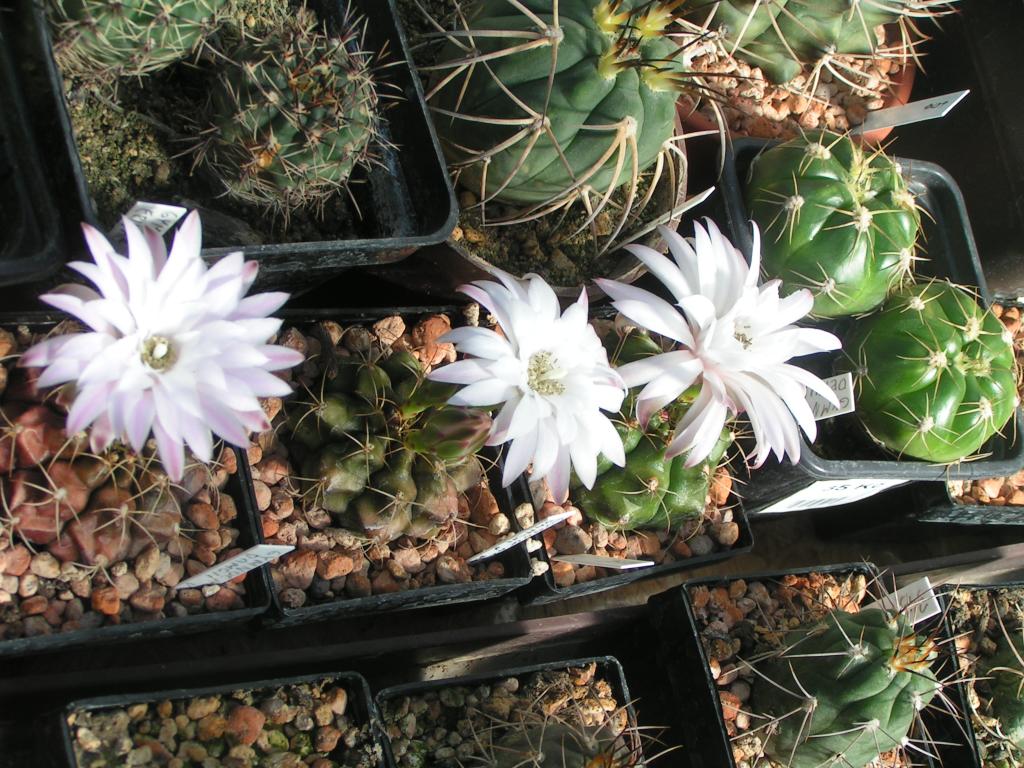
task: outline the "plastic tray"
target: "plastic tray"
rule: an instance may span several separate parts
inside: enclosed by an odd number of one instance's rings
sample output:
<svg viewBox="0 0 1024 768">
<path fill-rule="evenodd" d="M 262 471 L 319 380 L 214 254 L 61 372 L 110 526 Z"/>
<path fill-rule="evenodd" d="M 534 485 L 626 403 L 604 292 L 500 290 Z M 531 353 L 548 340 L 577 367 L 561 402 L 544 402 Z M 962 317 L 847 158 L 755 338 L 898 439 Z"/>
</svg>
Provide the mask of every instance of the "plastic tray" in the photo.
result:
<svg viewBox="0 0 1024 768">
<path fill-rule="evenodd" d="M 368 723 L 375 742 L 386 743 L 367 682 L 361 675 L 350 672 L 324 673 L 202 688 L 167 690 L 141 694 L 104 696 L 73 701 L 58 715 L 56 726 L 62 757 L 51 761 L 53 768 L 77 768 L 78 764 L 75 758 L 71 731 L 66 719 L 74 712 L 86 710 L 92 711 L 169 700 L 227 694 L 237 691 L 251 691 L 273 689 L 281 686 L 314 682 L 328 678 L 336 680 L 344 686 L 348 695 L 348 702 L 358 724 Z M 53 742 L 43 742 L 39 748 L 48 752 L 53 750 Z"/>
<path fill-rule="evenodd" d="M 56 210 L 47 187 L 35 140 L 25 119 L 26 108 L 22 101 L 10 51 L 13 29 L 9 29 L 5 14 L 0 13 L 0 126 L 0 240 L 0 286 L 37 280 L 56 270 L 63 263 L 57 248 L 58 227 Z"/>
<path fill-rule="evenodd" d="M 245 581 L 245 608 L 220 612 L 210 612 L 154 621 L 105 626 L 57 634 L 0 640 L 0 658 L 48 652 L 64 651 L 75 648 L 105 646 L 109 644 L 198 633 L 240 624 L 257 619 L 270 609 L 272 591 L 268 569 L 265 565 L 248 572 Z M 258 525 L 251 474 L 245 453 L 235 448 L 238 471 L 230 477 L 225 491 L 234 499 L 238 512 L 239 546 L 248 547 L 258 544 Z M 24 315 L 15 320 L 0 316 L 0 327 L 10 327 L 16 324 L 27 324 L 35 327 L 53 325 L 61 319 L 47 312 L 34 315 Z"/>
<path fill-rule="evenodd" d="M 457 203 L 418 79 L 414 74 L 404 34 L 398 23 L 393 0 L 352 0 L 352 8 L 367 18 L 367 50 L 388 50 L 388 66 L 382 67 L 378 77 L 385 92 L 401 94 L 384 115 L 378 165 L 366 172 L 366 183 L 353 185 L 351 190 L 363 215 L 357 238 L 349 239 L 285 244 L 235 245 L 203 248 L 202 254 L 208 261 L 241 249 L 247 258 L 260 261 L 260 284 L 293 287 L 315 284 L 326 275 L 356 266 L 386 263 L 403 259 L 424 245 L 442 242 L 453 231 L 457 218 Z M 42 67 L 50 94 L 48 110 L 57 121 L 64 141 L 57 149 L 67 154 L 79 208 L 78 218 L 96 224 L 96 213 L 79 157 L 63 89 L 63 79 L 53 59 L 52 44 L 45 14 L 39 0 L 20 0 L 19 12 L 32 15 L 30 34 L 34 36 L 35 67 Z M 341 18 L 348 3 L 341 0 L 312 0 L 322 17 L 331 22 Z"/>
<path fill-rule="evenodd" d="M 274 611 L 280 619 L 276 626 L 286 626 L 346 616 L 412 609 L 479 601 L 500 597 L 528 584 L 532 578 L 529 559 L 523 543 L 493 558 L 503 564 L 507 575 L 503 578 L 470 582 L 463 584 L 447 584 L 365 597 L 336 600 L 332 602 L 306 605 L 295 609 L 286 608 L 280 603 L 276 590 L 272 588 Z M 429 314 L 444 313 L 456 320 L 461 316 L 461 308 L 452 306 L 435 307 L 403 307 L 384 309 L 367 308 L 362 310 L 300 309 L 281 313 L 288 323 L 301 324 L 330 319 L 346 325 L 371 323 L 384 317 L 397 314 L 407 319 Z M 501 489 L 501 457 L 497 460 L 488 473 L 489 482 L 502 513 L 508 516 L 513 525 L 515 499 L 510 489 Z"/>
<path fill-rule="evenodd" d="M 801 433 L 801 457 L 798 465 L 780 464 L 772 458 L 758 471 L 743 493 L 749 514 L 753 516 L 771 503 L 806 487 L 816 480 L 867 480 L 940 481 L 950 479 L 972 479 L 1011 474 L 1024 466 L 1024 415 L 1019 407 L 1005 437 L 997 435 L 981 447 L 981 453 L 990 455 L 986 458 L 949 465 L 889 458 L 863 434 L 853 414 L 837 417 L 819 422 L 819 440 L 809 446 Z M 923 217 L 928 260 L 918 265 L 917 274 L 926 277 L 947 278 L 957 283 L 976 286 L 985 304 L 990 304 L 990 297 L 980 263 L 962 195 L 954 180 L 940 166 L 924 161 L 897 159 L 909 181 L 910 188 L 935 222 Z M 739 139 L 726 151 L 721 188 L 729 233 L 735 245 L 749 258 L 752 246 L 751 233 L 743 197 L 743 188 L 752 161 L 759 152 L 777 143 L 755 139 Z M 851 458 L 827 459 L 814 449 L 824 440 L 836 437 L 849 441 Z M 807 360 L 822 376 L 831 374 L 830 358 L 820 354 Z"/>
<path fill-rule="evenodd" d="M 691 580 L 681 586 L 651 597 L 648 602 L 652 624 L 658 640 L 657 646 L 658 662 L 666 671 L 667 682 L 675 696 L 677 726 L 691 747 L 686 754 L 688 768 L 736 768 L 718 694 L 719 688 L 711 675 L 707 656 L 697 628 L 697 621 L 690 597 L 690 588 L 697 586 L 715 586 L 738 580 L 777 580 L 783 576 L 813 572 L 833 574 L 863 573 L 870 581 L 877 576 L 877 569 L 869 563 L 854 563 L 795 569 L 768 573 Z M 948 714 L 936 713 L 929 709 L 926 714 L 925 725 L 929 732 L 937 731 L 950 739 L 955 728 Z M 936 764 L 931 758 L 918 755 L 915 764 L 935 768 Z M 955 663 L 947 644 L 940 665 L 949 665 Z M 918 629 L 931 632 L 936 620 L 931 619 Z M 942 765 L 959 766 L 963 763 L 947 762 Z"/>
<path fill-rule="evenodd" d="M 619 661 L 610 655 L 538 664 L 455 678 L 403 684 L 386 688 L 378 693 L 374 701 L 382 714 L 388 701 L 402 697 L 419 695 L 432 691 L 458 686 L 474 686 L 479 684 L 551 670 L 560 670 L 597 663 L 597 676 L 610 684 L 616 701 L 625 708 L 630 725 L 636 726 L 637 720 L 630 696 L 624 672 Z M 393 755 L 389 739 L 385 738 L 384 742 L 386 766 L 396 768 L 398 764 Z"/>
</svg>

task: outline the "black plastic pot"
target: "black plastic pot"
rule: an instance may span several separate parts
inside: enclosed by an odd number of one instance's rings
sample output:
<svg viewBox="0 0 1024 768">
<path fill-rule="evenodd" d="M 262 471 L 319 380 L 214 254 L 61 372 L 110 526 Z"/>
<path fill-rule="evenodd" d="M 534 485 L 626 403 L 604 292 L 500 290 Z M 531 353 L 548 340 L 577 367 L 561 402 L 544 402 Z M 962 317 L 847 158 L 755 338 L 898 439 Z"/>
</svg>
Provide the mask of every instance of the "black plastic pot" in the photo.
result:
<svg viewBox="0 0 1024 768">
<path fill-rule="evenodd" d="M 9 285 L 37 280 L 51 273 L 63 263 L 57 248 L 58 236 L 57 214 L 48 190 L 35 139 L 26 121 L 26 108 L 22 101 L 11 55 L 11 39 L 15 31 L 4 14 L 0 12 L 0 132 L 0 285 Z"/>
<path fill-rule="evenodd" d="M 648 578 L 664 576 L 702 567 L 750 552 L 754 545 L 753 533 L 745 512 L 743 503 L 734 495 L 731 495 L 733 519 L 739 526 L 740 535 L 735 545 L 731 548 L 708 554 L 645 567 L 623 570 L 613 575 L 563 587 L 555 583 L 549 558 L 545 547 L 541 546 L 534 555 L 547 564 L 548 568 L 521 597 L 522 602 L 529 604 L 544 604 L 598 593 Z M 517 485 L 517 503 L 532 502 L 532 495 L 527 481 L 524 476 Z M 519 529 L 519 523 L 513 516 L 511 523 Z"/>
<path fill-rule="evenodd" d="M 80 648 L 104 646 L 109 644 L 198 633 L 239 625 L 257 619 L 270 609 L 272 592 L 268 569 L 265 565 L 249 572 L 244 580 L 246 608 L 221 612 L 211 612 L 148 622 L 113 625 L 49 635 L 0 640 L 0 658 L 21 656 L 46 652 L 57 652 Z M 258 522 L 253 498 L 252 479 L 245 453 L 234 448 L 238 471 L 230 476 L 225 491 L 234 499 L 238 513 L 239 546 L 246 548 L 258 544 Z M 10 327 L 17 324 L 27 324 L 31 327 L 46 327 L 54 325 L 63 318 L 48 313 L 21 316 L 16 320 L 0 316 L 0 327 Z"/>
<path fill-rule="evenodd" d="M 1024 505 L 963 504 L 951 495 L 948 483 L 920 483 L 913 488 L 916 510 L 914 518 L 922 522 L 964 525 L 1024 525 Z"/>
<path fill-rule="evenodd" d="M 751 581 L 777 580 L 786 575 L 811 573 L 842 574 L 863 574 L 869 579 L 869 591 L 880 597 L 875 567 L 867 562 L 794 569 L 771 573 L 733 576 L 726 579 L 697 579 L 650 598 L 648 602 L 651 622 L 657 639 L 657 662 L 664 670 L 676 704 L 674 725 L 678 727 L 691 748 L 686 753 L 688 768 L 736 768 L 719 697 L 719 688 L 710 672 L 709 659 L 701 639 L 695 612 L 690 596 L 690 589 L 697 586 L 718 587 L 740 579 Z M 925 725 L 930 733 L 940 733 L 950 739 L 957 727 L 948 714 L 926 710 Z M 939 679 L 956 667 L 950 643 L 946 643 L 940 652 L 942 656 L 936 667 Z M 919 631 L 933 632 L 942 619 L 930 619 L 919 626 Z M 927 756 L 925 765 L 934 768 L 936 762 Z M 946 762 L 942 765 L 965 765 L 957 762 Z M 949 638 L 947 626 L 944 636 Z"/>
<path fill-rule="evenodd" d="M 60 757 L 53 754 L 54 740 L 40 742 L 40 751 L 46 750 L 51 759 L 49 764 L 55 768 L 74 768 L 78 767 L 73 748 L 73 738 L 68 722 L 68 717 L 76 712 L 128 707 L 135 704 L 228 694 L 237 691 L 252 691 L 274 689 L 282 686 L 315 682 L 327 679 L 335 680 L 344 687 L 348 695 L 348 701 L 358 725 L 369 724 L 375 741 L 384 744 L 385 740 L 367 682 L 361 675 L 351 672 L 324 673 L 203 688 L 179 689 L 140 694 L 104 696 L 73 701 L 58 715 L 54 729 Z"/>
<path fill-rule="evenodd" d="M 352 7 L 367 19 L 366 50 L 388 50 L 388 63 L 379 69 L 377 77 L 384 94 L 400 94 L 401 98 L 390 102 L 382 121 L 378 164 L 366 172 L 365 183 L 353 184 L 350 191 L 361 214 L 355 234 L 349 239 L 299 243 L 254 245 L 230 241 L 202 249 L 202 256 L 211 261 L 236 250 L 261 263 L 260 284 L 295 288 L 314 285 L 326 276 L 351 267 L 392 262 L 403 259 L 422 246 L 444 241 L 455 226 L 458 208 L 418 79 L 413 72 L 404 33 L 397 22 L 394 0 L 353 0 Z M 34 80 L 25 87 L 47 88 L 48 99 L 38 104 L 45 114 L 36 115 L 56 152 L 66 155 L 61 170 L 70 169 L 76 206 L 72 219 L 96 223 L 96 212 L 82 168 L 65 99 L 63 79 L 53 59 L 51 38 L 41 0 L 17 0 L 23 33 L 30 36 L 32 59 L 23 65 L 33 71 Z M 349 4 L 338 0 L 311 0 L 312 5 L 329 24 L 339 22 Z M 208 243 L 214 222 L 211 217 L 206 228 Z"/>
<path fill-rule="evenodd" d="M 599 656 L 504 669 L 488 673 L 454 678 L 410 683 L 386 688 L 376 695 L 375 702 L 379 712 L 383 713 L 389 701 L 408 696 L 413 696 L 457 686 L 473 686 L 541 672 L 579 667 L 597 663 L 597 677 L 607 681 L 611 686 L 616 701 L 626 710 L 629 724 L 635 726 L 637 721 L 622 665 L 616 658 L 609 656 Z M 385 737 L 384 742 L 385 758 L 388 768 L 395 768 L 398 764 L 392 752 L 390 740 Z"/>
<path fill-rule="evenodd" d="M 771 458 L 754 476 L 743 492 L 750 517 L 770 511 L 772 506 L 817 482 L 849 485 L 854 492 L 861 484 L 869 487 L 859 499 L 907 482 L 981 478 L 1011 474 L 1024 466 L 1024 415 L 1019 407 L 1005 436 L 996 435 L 978 451 L 987 457 L 944 466 L 916 460 L 896 460 L 871 442 L 853 413 L 819 421 L 819 436 L 813 445 L 808 445 L 801 434 L 801 456 L 798 465 L 782 464 Z M 962 196 L 954 180 L 938 164 L 898 158 L 913 193 L 929 215 L 922 218 L 928 257 L 916 270 L 921 277 L 945 278 L 960 284 L 975 286 L 985 305 L 991 302 Z M 756 139 L 739 139 L 726 151 L 721 187 L 725 204 L 727 224 L 731 240 L 749 259 L 752 242 L 743 191 L 752 161 L 759 152 L 777 143 Z M 832 374 L 830 358 L 822 354 L 807 360 L 820 376 Z M 821 446 L 841 444 L 847 454 L 838 459 L 822 455 Z M 813 508 L 832 505 L 809 499 L 797 508 Z"/>
<path fill-rule="evenodd" d="M 283 627 L 340 617 L 481 601 L 500 597 L 527 585 L 532 577 L 529 560 L 524 544 L 520 544 L 493 558 L 504 566 L 506 577 L 459 584 L 447 584 L 358 598 L 342 599 L 327 603 L 313 604 L 293 609 L 284 607 L 279 600 L 276 590 L 272 589 L 274 612 L 280 619 L 275 626 Z M 396 314 L 406 318 L 443 312 L 456 321 L 462 316 L 460 307 L 438 307 L 400 307 L 391 309 L 337 310 L 316 310 L 298 309 L 281 313 L 288 323 L 300 324 L 333 319 L 345 325 L 372 323 L 382 318 Z M 501 511 L 514 523 L 513 511 L 515 502 L 511 490 L 501 488 L 502 457 L 496 455 L 487 477 Z"/>
</svg>

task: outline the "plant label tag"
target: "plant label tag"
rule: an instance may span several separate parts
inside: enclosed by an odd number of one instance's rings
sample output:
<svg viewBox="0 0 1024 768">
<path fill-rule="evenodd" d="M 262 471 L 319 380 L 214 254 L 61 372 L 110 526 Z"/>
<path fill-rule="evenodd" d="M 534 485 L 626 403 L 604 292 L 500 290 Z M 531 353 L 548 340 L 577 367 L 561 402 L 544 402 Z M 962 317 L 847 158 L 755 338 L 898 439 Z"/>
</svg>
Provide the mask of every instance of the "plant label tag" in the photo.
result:
<svg viewBox="0 0 1024 768">
<path fill-rule="evenodd" d="M 866 479 L 826 480 L 816 481 L 807 487 L 756 512 L 756 514 L 780 513 L 836 506 L 862 500 L 887 489 L 907 483 L 907 480 L 900 478 Z"/>
<path fill-rule="evenodd" d="M 130 220 L 141 228 L 147 228 L 163 236 L 187 213 L 187 208 L 173 205 L 140 201 L 136 201 L 125 215 Z M 117 229 L 119 230 L 123 227 L 119 223 Z"/>
<path fill-rule="evenodd" d="M 575 511 L 567 510 L 546 518 L 499 542 L 487 549 L 470 557 L 466 562 L 472 564 L 495 556 L 559 523 L 565 521 L 573 515 Z"/>
<path fill-rule="evenodd" d="M 835 394 L 839 402 L 839 407 L 835 406 L 819 394 L 810 390 L 806 391 L 806 400 L 811 409 L 816 421 L 853 412 L 855 408 L 854 400 L 852 375 L 848 372 L 823 379 L 823 381 Z"/>
<path fill-rule="evenodd" d="M 970 90 L 963 90 L 927 99 L 912 102 L 902 105 L 869 112 L 863 123 L 850 129 L 850 133 L 861 133 L 879 129 L 897 126 L 945 116 L 963 99 L 969 94 Z"/>
<path fill-rule="evenodd" d="M 868 605 L 862 607 L 862 609 L 879 608 L 890 611 L 903 611 L 913 625 L 939 614 L 941 609 L 937 596 L 927 575 L 895 591 Z"/>
<path fill-rule="evenodd" d="M 252 547 L 232 557 L 217 564 L 202 572 L 182 581 L 177 585 L 176 589 L 196 588 L 209 585 L 225 583 L 236 577 L 240 576 L 293 550 L 295 546 L 289 545 L 277 545 L 261 544 Z"/>
<path fill-rule="evenodd" d="M 553 560 L 580 565 L 584 565 L 621 570 L 649 567 L 655 565 L 653 561 L 611 557 L 585 554 L 575 555 L 555 555 L 549 558 Z"/>
</svg>

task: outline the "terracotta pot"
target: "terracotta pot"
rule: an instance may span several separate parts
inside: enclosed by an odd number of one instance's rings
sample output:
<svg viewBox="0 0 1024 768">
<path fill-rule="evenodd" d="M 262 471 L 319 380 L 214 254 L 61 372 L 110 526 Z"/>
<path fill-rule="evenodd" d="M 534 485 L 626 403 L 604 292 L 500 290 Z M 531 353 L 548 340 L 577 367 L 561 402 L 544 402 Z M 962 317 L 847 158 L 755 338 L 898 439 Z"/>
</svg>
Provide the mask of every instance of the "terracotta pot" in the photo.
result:
<svg viewBox="0 0 1024 768">
<path fill-rule="evenodd" d="M 911 63 L 907 63 L 893 78 L 892 87 L 884 98 L 883 109 L 906 104 L 909 100 L 916 74 L 916 67 Z M 687 133 L 706 131 L 718 131 L 718 126 L 714 121 L 695 109 L 692 102 L 685 99 L 679 99 L 679 115 L 683 126 Z M 892 130 L 892 126 L 854 135 L 863 144 L 877 145 L 884 141 Z M 735 138 L 750 135 L 729 131 L 730 137 Z"/>
</svg>

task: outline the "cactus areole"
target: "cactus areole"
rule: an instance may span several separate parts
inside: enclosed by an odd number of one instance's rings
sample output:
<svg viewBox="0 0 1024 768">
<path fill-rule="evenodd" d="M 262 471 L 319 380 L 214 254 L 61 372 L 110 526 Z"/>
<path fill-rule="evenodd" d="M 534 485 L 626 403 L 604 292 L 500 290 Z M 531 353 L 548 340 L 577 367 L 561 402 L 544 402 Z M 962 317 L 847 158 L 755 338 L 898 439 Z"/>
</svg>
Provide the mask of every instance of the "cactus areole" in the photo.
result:
<svg viewBox="0 0 1024 768">
<path fill-rule="evenodd" d="M 1014 353 L 1010 337 L 995 315 L 980 306 L 972 294 L 950 283 L 936 282 L 907 286 L 892 295 L 875 314 L 856 324 L 844 343 L 845 356 L 838 367 L 854 372 L 857 415 L 873 438 L 887 448 L 903 456 L 941 463 L 953 462 L 972 454 L 1008 422 L 1018 404 Z"/>
<path fill-rule="evenodd" d="M 883 302 L 888 292 L 912 272 L 920 223 L 919 213 L 898 165 L 879 151 L 867 153 L 847 137 L 828 133 L 810 133 L 769 149 L 754 159 L 745 192 L 749 213 L 762 230 L 763 270 L 768 277 L 782 280 L 785 294 L 805 287 L 815 295 L 813 314 L 820 317 L 838 317 L 871 311 Z"/>
<path fill-rule="evenodd" d="M 624 0 L 478 0 L 468 8 L 465 36 L 452 34 L 440 56 L 431 104 L 450 164 L 460 169 L 459 181 L 486 201 L 545 206 L 576 198 L 590 190 L 604 196 L 654 164 L 674 133 L 676 100 L 683 74 L 676 44 L 665 35 L 673 16 L 668 3 Z"/>
<path fill-rule="evenodd" d="M 878 608 L 852 613 L 833 611 L 819 624 L 797 628 L 786 633 L 781 651 L 753 664 L 758 674 L 753 689 L 753 710 L 760 716 L 777 719 L 773 727 L 765 726 L 765 753 L 785 768 L 864 768 L 881 754 L 905 744 L 915 719 L 940 688 L 930 665 L 935 653 L 933 640 L 914 634 L 902 615 L 895 617 Z"/>
</svg>

